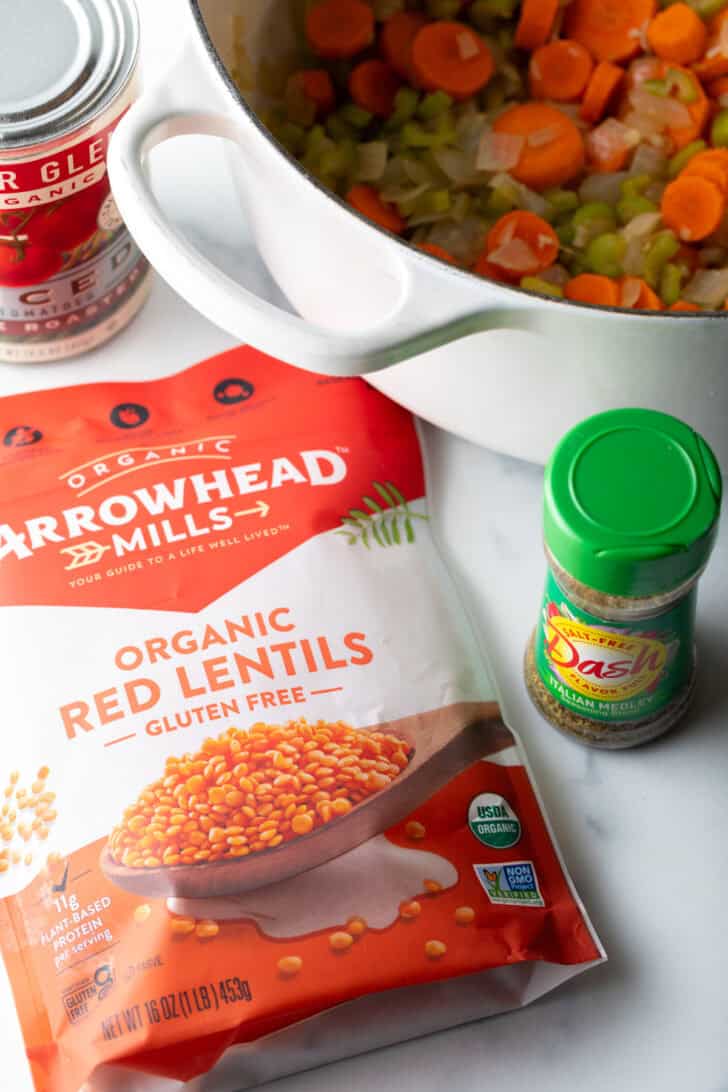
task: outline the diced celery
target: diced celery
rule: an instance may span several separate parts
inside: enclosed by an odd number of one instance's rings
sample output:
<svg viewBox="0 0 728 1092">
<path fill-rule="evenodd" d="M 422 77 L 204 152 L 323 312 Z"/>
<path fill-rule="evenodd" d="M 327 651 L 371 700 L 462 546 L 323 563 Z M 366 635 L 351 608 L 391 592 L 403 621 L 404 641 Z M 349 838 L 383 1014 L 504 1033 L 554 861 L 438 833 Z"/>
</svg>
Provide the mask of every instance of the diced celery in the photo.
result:
<svg viewBox="0 0 728 1092">
<path fill-rule="evenodd" d="M 649 92 L 654 95 L 661 97 L 667 97 L 670 89 L 666 80 L 662 79 L 646 79 L 640 85 L 642 89 Z"/>
<path fill-rule="evenodd" d="M 331 149 L 325 150 L 321 156 L 319 165 L 322 172 L 337 178 L 343 176 L 354 167 L 356 160 L 356 144 L 351 140 L 342 140 Z"/>
<path fill-rule="evenodd" d="M 570 219 L 560 224 L 556 224 L 554 229 L 562 247 L 570 247 L 574 244 L 575 230 L 573 224 Z"/>
<path fill-rule="evenodd" d="M 573 215 L 572 224 L 575 233 L 574 237 L 575 245 L 582 247 L 586 246 L 592 239 L 614 231 L 617 225 L 615 213 L 612 207 L 605 202 L 597 202 L 584 203 Z"/>
<path fill-rule="evenodd" d="M 302 153 L 306 145 L 306 133 L 303 128 L 290 122 L 284 122 L 277 126 L 274 134 L 277 138 L 292 155 L 297 156 Z"/>
<path fill-rule="evenodd" d="M 552 188 L 543 192 L 542 196 L 554 210 L 558 214 L 566 212 L 570 212 L 577 209 L 579 205 L 579 199 L 577 194 L 573 191 L 556 188 Z"/>
<path fill-rule="evenodd" d="M 559 286 L 534 276 L 527 276 L 520 279 L 520 287 L 524 289 L 557 298 L 563 298 L 563 289 Z"/>
<path fill-rule="evenodd" d="M 719 147 L 728 147 L 728 109 L 723 109 L 714 118 L 711 128 L 711 141 L 714 146 Z"/>
<path fill-rule="evenodd" d="M 364 129 L 372 120 L 373 115 L 357 105 L 353 103 L 348 103 L 340 108 L 339 115 L 342 120 L 358 129 Z"/>
<path fill-rule="evenodd" d="M 613 233 L 605 233 L 591 240 L 584 255 L 584 261 L 590 271 L 612 277 L 620 276 L 623 272 L 622 263 L 626 249 L 626 242 L 620 235 Z"/>
<path fill-rule="evenodd" d="M 495 32 L 497 25 L 497 18 L 494 13 L 490 10 L 490 4 L 489 0 L 473 0 L 467 10 L 467 15 L 469 20 L 476 29 L 486 34 L 491 34 Z"/>
<path fill-rule="evenodd" d="M 672 178 L 676 177 L 696 154 L 706 149 L 706 142 L 702 140 L 695 140 L 684 147 L 678 152 L 672 156 L 668 162 L 668 177 Z"/>
<path fill-rule="evenodd" d="M 631 197 L 624 197 L 618 202 L 616 207 L 619 220 L 621 224 L 626 224 L 631 220 L 637 216 L 644 213 L 653 213 L 659 211 L 658 206 L 644 196 L 638 195 Z"/>
<path fill-rule="evenodd" d="M 503 189 L 492 189 L 487 197 L 482 200 L 482 208 L 486 215 L 498 217 L 510 211 L 517 206 L 513 198 L 512 194 Z"/>
<path fill-rule="evenodd" d="M 330 143 L 322 126 L 320 125 L 314 125 L 308 132 L 306 139 L 306 145 L 305 150 L 306 156 L 315 156 L 319 154 L 323 148 L 327 147 Z"/>
<path fill-rule="evenodd" d="M 504 54 L 510 53 L 514 47 L 514 31 L 506 26 L 502 26 L 498 31 L 496 37 L 497 44 Z"/>
<path fill-rule="evenodd" d="M 415 215 L 422 216 L 446 212 L 449 210 L 451 202 L 450 193 L 448 189 L 441 189 L 437 190 L 430 190 L 419 196 L 416 200 L 414 209 Z"/>
<path fill-rule="evenodd" d="M 683 275 L 681 267 L 673 263 L 669 262 L 664 266 L 660 277 L 659 288 L 659 293 L 665 305 L 669 307 L 676 302 L 680 297 L 682 285 Z"/>
<path fill-rule="evenodd" d="M 353 139 L 358 135 L 356 130 L 352 125 L 348 124 L 336 113 L 332 113 L 326 120 L 325 126 L 328 133 L 334 140 Z"/>
<path fill-rule="evenodd" d="M 428 148 L 433 146 L 435 142 L 433 138 L 433 134 L 428 132 L 418 123 L 409 121 L 404 124 L 400 131 L 400 139 L 403 146 L 415 148 L 417 147 Z"/>
<path fill-rule="evenodd" d="M 641 196 L 644 192 L 654 181 L 653 177 L 646 173 L 640 175 L 634 176 L 627 179 L 620 185 L 620 193 L 622 197 L 627 198 Z"/>
<path fill-rule="evenodd" d="M 453 103 L 452 98 L 444 92 L 439 91 L 426 95 L 417 108 L 417 113 L 420 118 L 425 121 L 432 120 L 436 118 L 451 107 Z"/>
<path fill-rule="evenodd" d="M 669 90 L 676 88 L 678 100 L 684 104 L 691 104 L 698 100 L 699 92 L 695 78 L 691 75 L 675 68 L 668 68 L 665 78 Z"/>
<path fill-rule="evenodd" d="M 407 87 L 403 87 L 396 93 L 394 101 L 394 109 L 392 113 L 385 123 L 385 128 L 389 130 L 393 130 L 397 129 L 404 123 L 414 117 L 420 100 L 418 93 L 411 88 Z"/>
<path fill-rule="evenodd" d="M 644 260 L 644 276 L 649 285 L 654 288 L 658 285 L 665 265 L 673 258 L 680 248 L 680 244 L 673 232 L 665 229 L 656 236 L 646 252 Z"/>
<path fill-rule="evenodd" d="M 468 15 L 472 19 L 474 14 L 477 17 L 488 15 L 494 17 L 505 19 L 511 19 L 520 0 L 474 0 L 468 10 Z"/>
<path fill-rule="evenodd" d="M 688 0 L 690 6 L 694 8 L 701 17 L 707 20 L 722 12 L 728 3 L 728 0 Z"/>
<path fill-rule="evenodd" d="M 461 7 L 461 0 L 426 0 L 425 6 L 428 14 L 434 19 L 442 19 L 449 20 L 454 19 L 459 12 Z"/>
</svg>

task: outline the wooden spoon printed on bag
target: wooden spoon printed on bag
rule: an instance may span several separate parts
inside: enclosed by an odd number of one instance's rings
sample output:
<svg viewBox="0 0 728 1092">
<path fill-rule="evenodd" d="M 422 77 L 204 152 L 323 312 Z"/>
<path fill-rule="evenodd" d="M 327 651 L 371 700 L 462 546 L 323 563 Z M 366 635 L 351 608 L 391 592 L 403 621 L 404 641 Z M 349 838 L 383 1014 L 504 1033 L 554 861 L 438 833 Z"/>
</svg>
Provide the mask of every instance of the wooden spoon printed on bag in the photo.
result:
<svg viewBox="0 0 728 1092">
<path fill-rule="evenodd" d="M 117 886 L 143 896 L 199 898 L 238 894 L 275 883 L 317 866 L 348 851 L 399 822 L 421 803 L 474 761 L 512 746 L 515 740 L 502 721 L 498 703 L 459 703 L 437 710 L 376 726 L 375 731 L 390 733 L 407 740 L 414 748 L 409 764 L 389 786 L 357 805 L 347 814 L 269 850 L 260 851 L 241 858 L 227 858 L 213 862 L 150 868 L 131 868 L 118 864 L 105 848 L 100 859 L 103 872 Z"/>
</svg>

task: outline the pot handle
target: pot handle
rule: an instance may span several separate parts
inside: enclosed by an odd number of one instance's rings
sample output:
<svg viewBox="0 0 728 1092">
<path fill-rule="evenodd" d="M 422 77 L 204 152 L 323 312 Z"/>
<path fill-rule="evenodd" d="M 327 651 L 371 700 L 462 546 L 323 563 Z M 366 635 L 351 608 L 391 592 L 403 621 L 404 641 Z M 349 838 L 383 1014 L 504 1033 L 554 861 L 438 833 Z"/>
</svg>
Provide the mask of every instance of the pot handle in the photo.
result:
<svg viewBox="0 0 728 1092">
<path fill-rule="evenodd" d="M 144 165 L 149 151 L 167 140 L 181 135 L 210 135 L 229 139 L 240 145 L 243 134 L 219 109 L 211 88 L 203 84 L 197 59 L 186 49 L 163 82 L 145 93 L 132 107 L 116 130 L 109 150 L 108 167 L 114 195 L 122 216 L 135 239 L 158 272 L 204 316 L 239 339 L 289 363 L 326 375 L 353 376 L 368 374 L 476 332 L 516 325 L 523 330 L 531 308 L 498 307 L 466 315 L 418 334 L 403 334 L 403 310 L 412 290 L 406 284 L 400 309 L 368 332 L 349 334 L 320 327 L 284 310 L 245 288 L 206 259 L 167 218 L 152 190 Z M 198 106 L 210 104 L 210 109 L 200 111 Z"/>
</svg>

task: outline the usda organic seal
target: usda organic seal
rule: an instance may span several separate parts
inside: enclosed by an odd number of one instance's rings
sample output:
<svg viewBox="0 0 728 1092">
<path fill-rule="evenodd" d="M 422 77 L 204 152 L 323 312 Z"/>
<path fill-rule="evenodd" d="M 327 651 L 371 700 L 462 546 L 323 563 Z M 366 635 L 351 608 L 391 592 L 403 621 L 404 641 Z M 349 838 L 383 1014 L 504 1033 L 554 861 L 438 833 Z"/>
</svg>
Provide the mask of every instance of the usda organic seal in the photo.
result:
<svg viewBox="0 0 728 1092">
<path fill-rule="evenodd" d="M 521 837 L 522 829 L 517 815 L 504 797 L 489 792 L 477 796 L 471 801 L 468 811 L 468 821 L 471 832 L 480 842 L 491 848 L 506 849 L 516 844 Z"/>
</svg>

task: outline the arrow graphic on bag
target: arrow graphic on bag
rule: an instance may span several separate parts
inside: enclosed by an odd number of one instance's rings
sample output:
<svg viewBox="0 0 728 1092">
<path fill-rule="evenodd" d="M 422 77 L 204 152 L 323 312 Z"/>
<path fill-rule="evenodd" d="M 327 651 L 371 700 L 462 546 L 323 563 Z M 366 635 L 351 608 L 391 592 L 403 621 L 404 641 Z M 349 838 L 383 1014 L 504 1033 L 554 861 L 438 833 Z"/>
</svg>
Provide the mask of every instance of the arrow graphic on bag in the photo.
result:
<svg viewBox="0 0 728 1092">
<path fill-rule="evenodd" d="M 267 517 L 270 511 L 270 505 L 261 498 L 253 508 L 245 510 L 238 511 L 234 513 L 234 517 L 242 517 L 256 515 L 263 519 Z"/>
<path fill-rule="evenodd" d="M 79 544 L 62 549 L 60 552 L 68 555 L 71 559 L 70 564 L 65 566 L 66 571 L 76 569 L 98 563 L 105 553 L 109 551 L 112 547 L 103 545 L 93 541 L 90 541 L 85 543 Z"/>
</svg>

